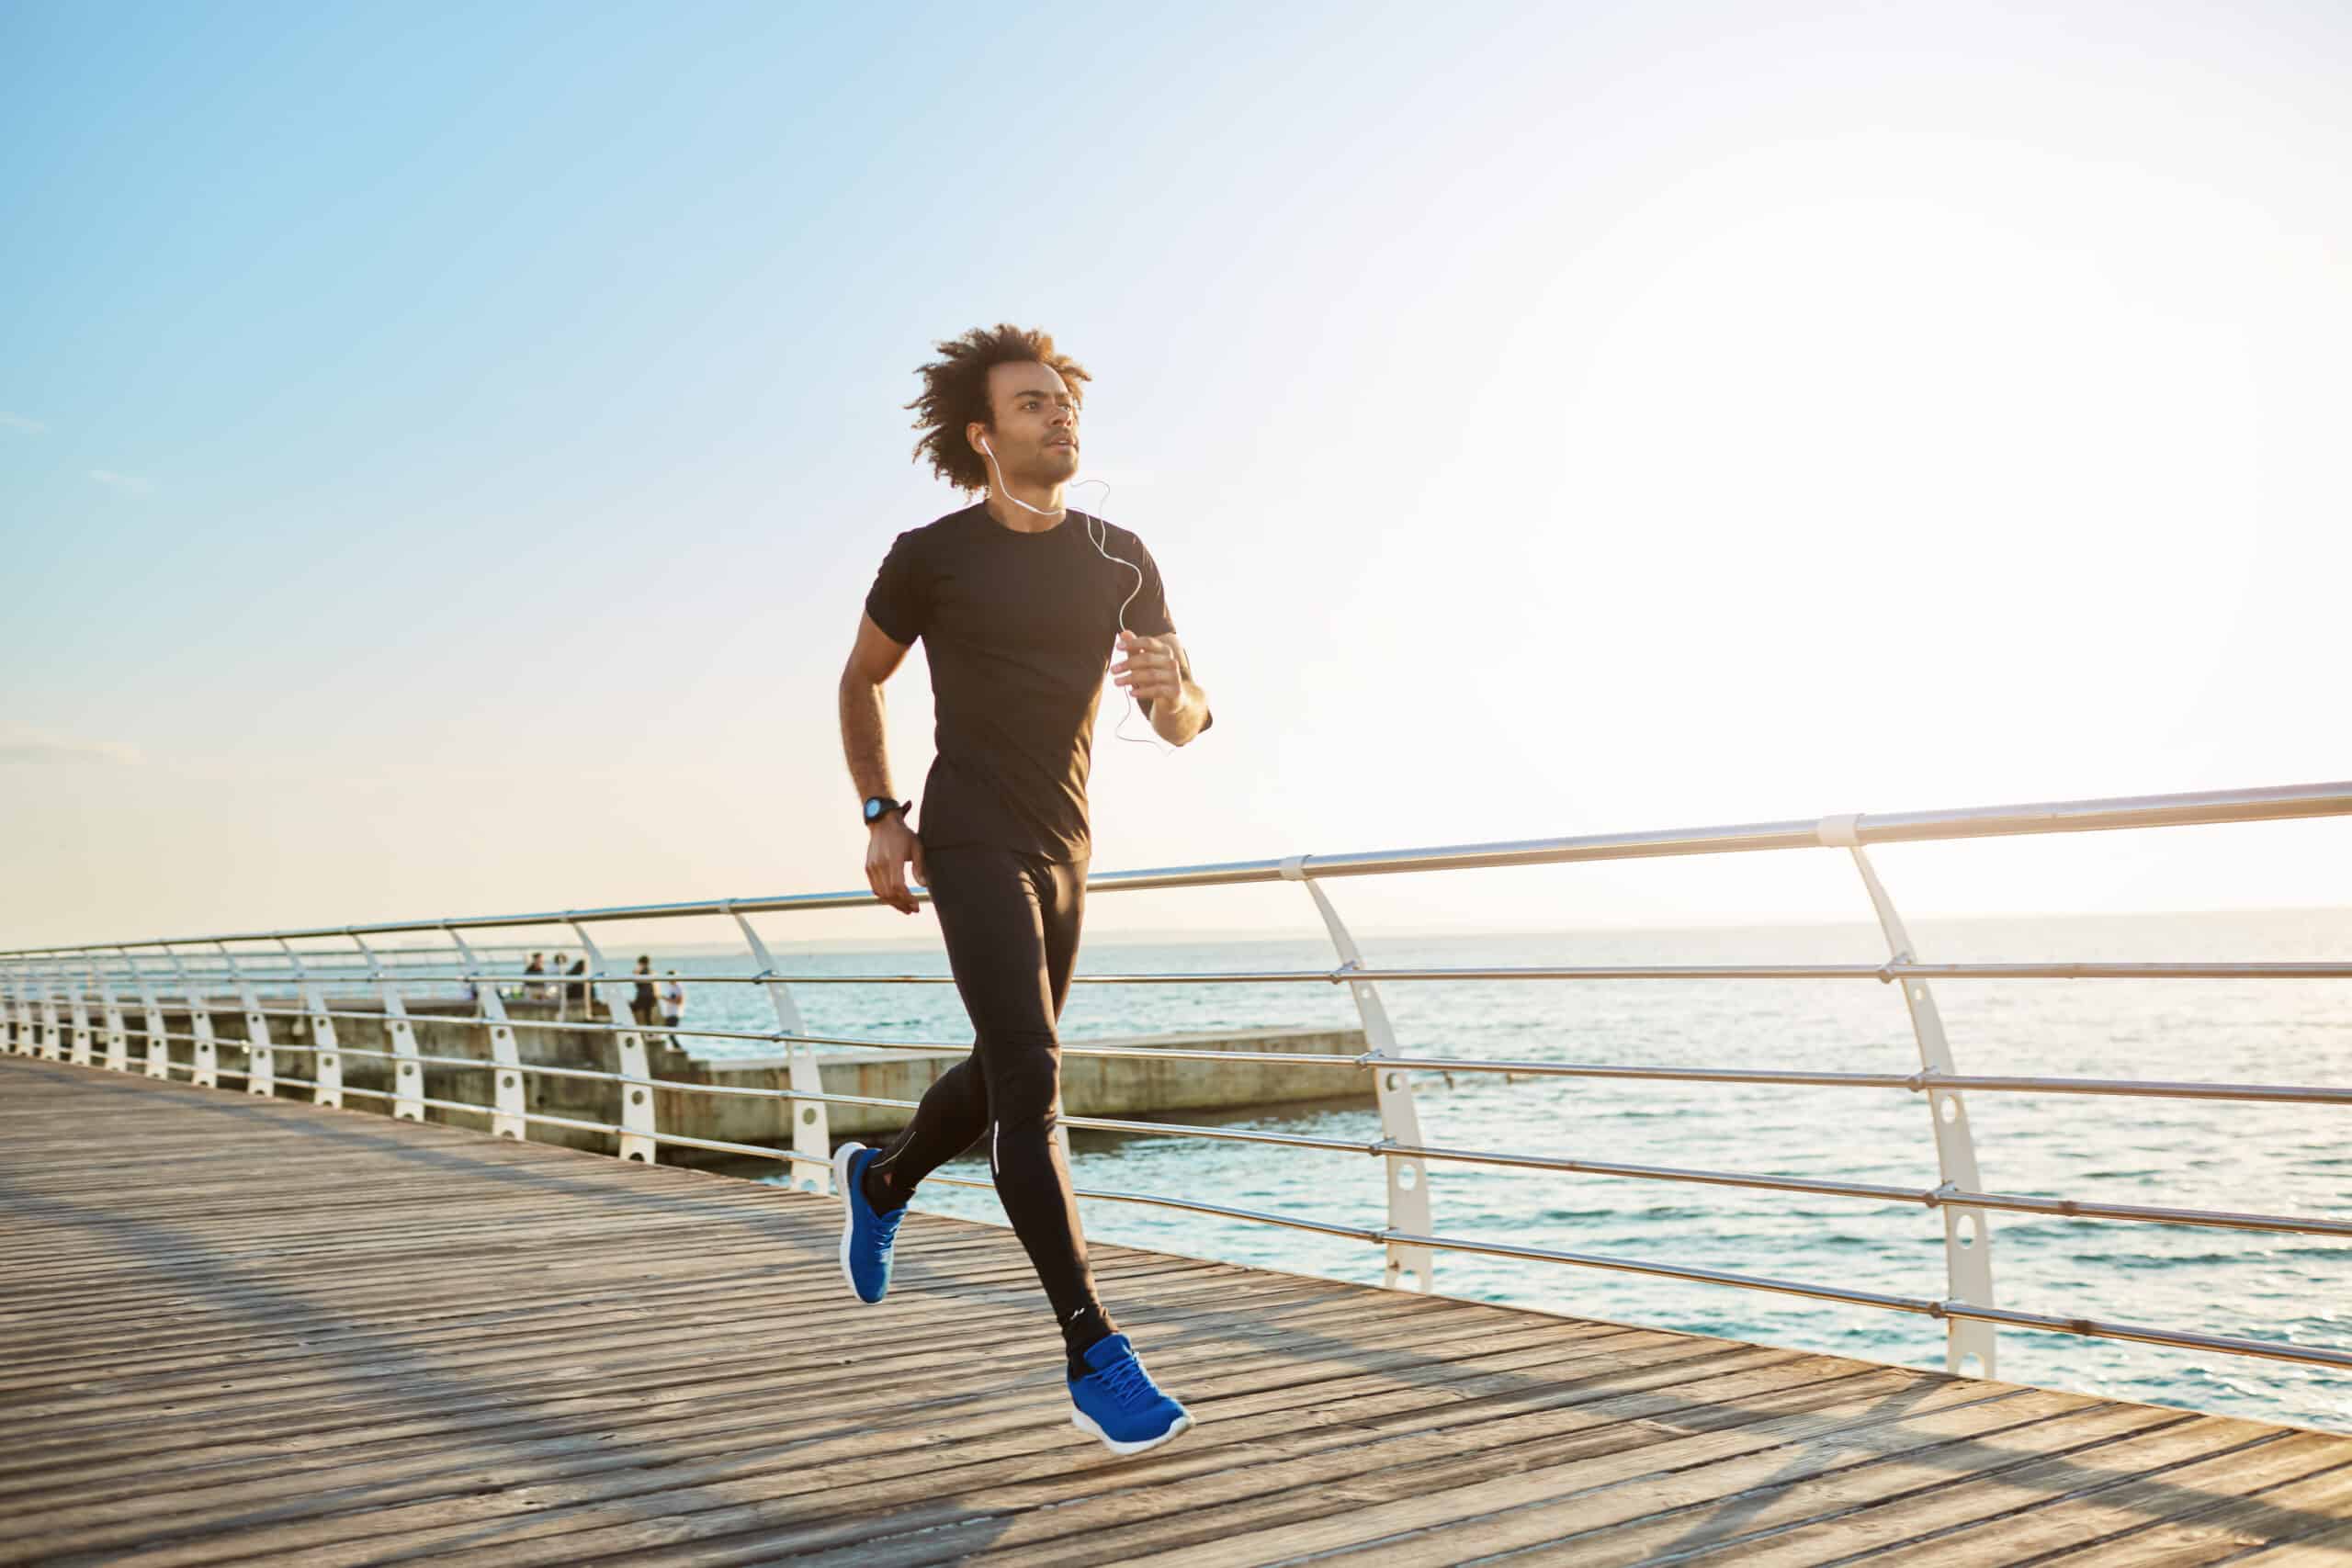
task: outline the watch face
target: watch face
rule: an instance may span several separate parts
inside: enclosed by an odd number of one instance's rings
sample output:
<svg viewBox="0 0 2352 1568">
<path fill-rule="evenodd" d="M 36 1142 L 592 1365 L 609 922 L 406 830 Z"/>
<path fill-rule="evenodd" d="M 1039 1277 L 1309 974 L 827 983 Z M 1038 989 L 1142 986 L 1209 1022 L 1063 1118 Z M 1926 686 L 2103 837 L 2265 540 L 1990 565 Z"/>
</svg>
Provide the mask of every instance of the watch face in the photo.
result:
<svg viewBox="0 0 2352 1568">
<path fill-rule="evenodd" d="M 879 800 L 870 798 L 865 803 L 864 809 L 865 819 L 870 823 L 877 819 L 882 813 L 882 805 Z"/>
</svg>

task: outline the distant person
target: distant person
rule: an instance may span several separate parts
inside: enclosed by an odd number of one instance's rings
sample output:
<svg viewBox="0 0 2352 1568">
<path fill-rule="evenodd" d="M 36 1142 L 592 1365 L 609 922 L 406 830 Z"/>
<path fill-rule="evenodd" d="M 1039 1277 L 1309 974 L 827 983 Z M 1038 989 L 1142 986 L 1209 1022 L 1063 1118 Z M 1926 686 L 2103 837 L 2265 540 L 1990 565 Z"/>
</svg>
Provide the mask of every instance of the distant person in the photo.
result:
<svg viewBox="0 0 2352 1568">
<path fill-rule="evenodd" d="M 583 1010 L 583 1017 L 588 1001 L 589 987 L 583 980 L 571 979 L 565 984 L 563 998 L 567 1008 L 577 1006 Z M 566 974 L 570 976 L 583 976 L 587 970 L 585 956 L 574 961 Z M 560 967 L 563 955 L 559 953 L 557 961 Z"/>
<path fill-rule="evenodd" d="M 546 971 L 541 953 L 532 953 L 523 973 L 527 976 L 545 975 Z M 526 999 L 543 999 L 546 988 L 542 984 L 526 981 L 523 993 Z"/>
<path fill-rule="evenodd" d="M 657 1019 L 656 987 L 652 980 L 650 955 L 639 955 L 636 962 L 634 973 L 638 977 L 633 988 L 631 1005 L 632 1019 L 641 1026 L 651 1026 Z"/>
<path fill-rule="evenodd" d="M 879 1151 L 846 1142 L 833 1162 L 844 1206 L 843 1269 L 858 1300 L 879 1303 L 890 1284 L 893 1238 L 918 1182 L 983 1138 L 1002 1205 L 1049 1298 L 1064 1341 L 1074 1423 L 1119 1453 L 1139 1452 L 1172 1439 L 1191 1425 L 1189 1413 L 1155 1385 L 1100 1299 L 1089 1266 L 1067 1161 L 1055 1132 L 1060 1112 L 1058 1023 L 1080 939 L 1091 839 L 1086 792 L 1093 725 L 1106 666 L 1165 740 L 1182 747 L 1212 725 L 1208 703 L 1176 637 L 1157 563 L 1135 534 L 1065 506 L 1065 487 L 1079 469 L 1079 411 L 1086 373 L 1041 333 L 1000 325 L 938 344 L 941 357 L 921 368 L 917 456 L 981 502 L 898 536 L 875 578 L 839 692 L 847 767 L 863 799 L 868 886 L 884 903 L 914 915 L 906 866 L 928 891 L 976 1039 L 973 1054 L 933 1081 L 907 1127 Z M 881 689 L 915 640 L 924 640 L 936 710 L 936 747 L 919 831 L 891 792 Z"/>
<path fill-rule="evenodd" d="M 674 1029 L 681 1024 L 686 991 L 675 969 L 667 970 L 667 980 L 662 990 L 662 1021 L 665 1027 Z"/>
</svg>

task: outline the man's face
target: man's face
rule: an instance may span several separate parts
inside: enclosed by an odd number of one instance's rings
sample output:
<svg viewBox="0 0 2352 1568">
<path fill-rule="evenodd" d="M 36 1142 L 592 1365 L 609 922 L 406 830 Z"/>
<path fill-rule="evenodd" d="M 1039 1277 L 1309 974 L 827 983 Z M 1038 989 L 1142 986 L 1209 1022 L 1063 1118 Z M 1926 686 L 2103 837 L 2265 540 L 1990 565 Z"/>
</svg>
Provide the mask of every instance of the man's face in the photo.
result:
<svg viewBox="0 0 2352 1568">
<path fill-rule="evenodd" d="M 1006 479 L 1050 485 L 1065 482 L 1077 473 L 1080 457 L 1078 410 L 1068 385 L 1057 372 L 1039 363 L 1001 364 L 990 368 L 989 385 L 994 426 L 988 434 L 999 468 Z"/>
</svg>

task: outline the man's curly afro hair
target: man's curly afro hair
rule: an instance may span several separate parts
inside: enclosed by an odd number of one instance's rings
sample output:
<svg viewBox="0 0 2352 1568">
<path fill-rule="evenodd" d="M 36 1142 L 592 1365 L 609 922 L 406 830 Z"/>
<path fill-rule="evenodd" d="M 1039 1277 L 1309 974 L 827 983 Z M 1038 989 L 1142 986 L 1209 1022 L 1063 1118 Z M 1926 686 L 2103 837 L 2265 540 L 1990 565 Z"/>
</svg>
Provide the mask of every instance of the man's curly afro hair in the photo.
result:
<svg viewBox="0 0 2352 1568">
<path fill-rule="evenodd" d="M 1073 403 L 1082 405 L 1084 384 L 1091 378 L 1083 367 L 1056 349 L 1050 333 L 1001 323 L 993 328 L 975 328 L 954 339 L 934 344 L 939 357 L 919 367 L 923 390 L 907 408 L 916 412 L 915 427 L 922 432 L 912 452 L 916 461 L 927 457 L 934 471 L 962 491 L 978 492 L 989 485 L 985 461 L 965 437 L 971 423 L 994 425 L 989 396 L 989 371 L 999 364 L 1040 363 L 1058 373 L 1069 386 Z"/>
</svg>

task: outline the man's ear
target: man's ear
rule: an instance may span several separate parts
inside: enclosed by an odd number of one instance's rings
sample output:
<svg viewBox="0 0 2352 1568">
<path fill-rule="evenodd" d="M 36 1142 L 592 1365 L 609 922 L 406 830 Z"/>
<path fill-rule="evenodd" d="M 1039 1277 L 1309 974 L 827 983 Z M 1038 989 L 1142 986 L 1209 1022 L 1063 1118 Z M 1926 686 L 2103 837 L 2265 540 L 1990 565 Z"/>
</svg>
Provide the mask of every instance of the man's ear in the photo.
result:
<svg viewBox="0 0 2352 1568">
<path fill-rule="evenodd" d="M 988 426 L 982 422 L 970 422 L 967 427 L 967 443 L 976 455 L 982 455 L 981 439 L 987 434 Z"/>
</svg>

